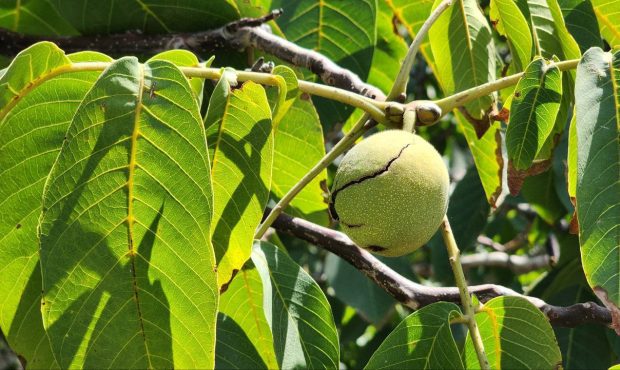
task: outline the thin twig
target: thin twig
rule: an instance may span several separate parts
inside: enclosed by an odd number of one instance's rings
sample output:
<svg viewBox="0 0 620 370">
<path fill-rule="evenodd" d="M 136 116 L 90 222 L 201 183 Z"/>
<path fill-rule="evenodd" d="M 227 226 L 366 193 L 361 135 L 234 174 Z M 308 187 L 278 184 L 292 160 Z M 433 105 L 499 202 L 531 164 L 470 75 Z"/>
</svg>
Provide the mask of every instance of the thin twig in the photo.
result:
<svg viewBox="0 0 620 370">
<path fill-rule="evenodd" d="M 339 256 L 356 268 L 398 301 L 412 309 L 416 309 L 440 301 L 459 303 L 461 298 L 457 287 L 432 287 L 414 283 L 396 272 L 380 261 L 370 253 L 358 247 L 343 233 L 317 225 L 304 219 L 292 217 L 286 214 L 281 214 L 272 225 L 276 230 L 290 234 L 327 250 Z M 536 297 L 524 296 L 506 287 L 490 284 L 469 286 L 470 293 L 475 294 L 482 303 L 498 296 L 517 296 L 526 299 L 540 309 L 547 317 L 552 325 L 563 327 L 574 327 L 590 323 L 608 326 L 611 324 L 611 315 L 609 310 L 593 302 L 580 303 L 565 307 L 551 305 Z"/>
<path fill-rule="evenodd" d="M 490 369 L 490 365 L 487 357 L 482 339 L 475 316 L 475 310 L 473 305 L 472 298 L 468 290 L 468 285 L 464 275 L 460 257 L 460 252 L 453 234 L 450 225 L 447 215 L 445 215 L 440 227 L 442 234 L 448 253 L 449 261 L 453 271 L 456 283 L 458 288 L 462 306 L 464 311 L 464 316 L 467 320 L 467 325 L 469 329 L 469 335 L 472 341 L 481 369 L 486 370 Z"/>
</svg>

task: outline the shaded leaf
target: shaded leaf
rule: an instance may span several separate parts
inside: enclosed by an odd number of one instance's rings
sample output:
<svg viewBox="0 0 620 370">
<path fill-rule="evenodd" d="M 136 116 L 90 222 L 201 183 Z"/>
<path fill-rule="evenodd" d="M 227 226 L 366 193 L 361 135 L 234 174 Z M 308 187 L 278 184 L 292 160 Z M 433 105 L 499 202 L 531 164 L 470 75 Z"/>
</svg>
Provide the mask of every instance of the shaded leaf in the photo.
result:
<svg viewBox="0 0 620 370">
<path fill-rule="evenodd" d="M 263 215 L 263 211 L 268 199 L 271 183 L 274 145 L 270 107 L 263 87 L 251 81 L 245 83 L 239 88 L 232 90 L 225 78 L 221 78 L 212 95 L 205 120 L 205 124 L 210 154 L 214 197 L 214 217 L 212 227 L 213 242 L 218 263 L 218 284 L 222 286 L 228 282 L 250 257 L 254 233 Z"/>
<path fill-rule="evenodd" d="M 98 34 L 121 33 L 130 30 L 138 29 L 147 33 L 169 33 L 175 31 L 201 31 L 218 27 L 239 17 L 239 13 L 232 0 L 178 0 L 174 2 L 155 0 L 127 1 L 91 1 L 79 6 L 72 0 L 51 0 L 63 17 L 82 34 Z M 87 6 L 88 11 L 83 10 Z"/>
<path fill-rule="evenodd" d="M 620 255 L 620 145 L 619 141 L 620 103 L 620 51 L 609 53 L 604 52 L 599 48 L 592 48 L 585 53 L 577 68 L 576 93 L 577 167 L 576 208 L 579 224 L 579 234 L 583 266 L 588 282 L 605 305 L 615 313 L 620 305 L 620 268 L 618 262 Z"/>
<path fill-rule="evenodd" d="M 278 367 L 273 344 L 274 340 L 263 307 L 264 296 L 261 278 L 252 263 L 248 261 L 243 269 L 241 269 L 221 296 L 220 301 L 217 331 L 216 368 L 222 369 L 226 368 L 253 369 L 263 368 L 274 369 Z"/>
<path fill-rule="evenodd" d="M 602 39 L 598 27 L 592 27 L 597 21 L 591 0 L 558 0 L 559 4 L 568 30 L 579 46 L 579 48 L 582 53 L 591 47 L 595 46 L 602 47 Z"/>
<path fill-rule="evenodd" d="M 330 287 L 334 289 L 335 297 L 347 305 L 353 307 L 366 321 L 370 322 L 379 327 L 384 324 L 386 319 L 393 312 L 391 309 L 397 301 L 361 272 L 343 259 L 334 254 L 328 254 L 325 260 L 324 272 Z M 411 272 L 410 261 L 407 257 L 395 258 L 388 258 L 377 255 L 377 258 L 394 270 L 412 281 L 417 281 Z M 364 291 L 364 295 L 359 293 Z"/>
<path fill-rule="evenodd" d="M 476 315 L 476 319 L 490 366 L 494 369 L 549 369 L 556 368 L 562 361 L 561 354 L 552 329 L 547 319 L 540 310 L 523 298 L 506 296 L 493 298 L 484 305 Z M 466 369 L 479 369 L 479 364 L 470 336 L 468 336 L 465 343 L 464 354 Z"/>
<path fill-rule="evenodd" d="M 274 340 L 274 346 L 279 367 L 283 369 L 296 368 L 337 368 L 339 363 L 339 351 L 338 336 L 329 304 L 324 294 L 314 280 L 299 266 L 283 252 L 270 243 L 257 241 L 254 246 L 252 254 L 252 260 L 262 280 L 264 298 L 263 305 L 266 317 L 272 331 Z"/>
<path fill-rule="evenodd" d="M 154 61 L 141 65 L 136 58 L 128 57 L 114 62 L 100 77 L 81 103 L 67 132 L 65 141 L 45 187 L 40 233 L 43 288 L 43 319 L 56 357 L 61 367 L 214 367 L 215 325 L 218 297 L 214 259 L 209 230 L 212 214 L 212 196 L 207 147 L 198 107 L 186 79 L 176 66 L 164 61 Z M 150 96 L 148 92 L 153 83 L 158 86 L 157 94 Z"/>
<path fill-rule="evenodd" d="M 553 129 L 561 103 L 562 93 L 562 75 L 560 70 L 553 64 L 541 58 L 537 58 L 527 66 L 524 76 L 519 80 L 514 92 L 511 108 L 510 121 L 506 134 L 506 145 L 509 159 L 517 170 L 528 169 L 542 148 Z"/>
<path fill-rule="evenodd" d="M 484 16 L 475 0 L 457 0 L 454 5 L 448 8 L 438 19 L 429 32 L 429 36 L 434 57 L 437 68 L 437 76 L 446 94 L 451 94 L 495 80 L 495 49 L 490 28 Z M 465 108 L 474 119 L 480 119 L 484 117 L 496 100 L 495 94 L 490 94 L 465 104 Z M 441 0 L 436 0 L 434 6 L 438 5 Z"/>
<path fill-rule="evenodd" d="M 52 35 L 74 35 L 78 33 L 63 17 L 56 8 L 50 1 L 38 0 L 12 0 L 0 2 L 0 27 L 25 34 L 31 34 L 47 36 Z"/>
<path fill-rule="evenodd" d="M 529 177 L 525 181 L 521 190 L 523 196 L 541 218 L 551 226 L 562 216 L 566 213 L 565 209 L 560 200 L 555 190 L 554 175 L 553 171 L 547 171 L 543 173 Z"/>
<path fill-rule="evenodd" d="M 370 359 L 365 369 L 382 369 L 386 368 L 403 369 L 463 369 L 460 355 L 450 329 L 450 319 L 460 315 L 460 308 L 454 304 L 445 302 L 438 302 L 422 308 L 410 315 L 400 323 L 378 348 Z"/>
<path fill-rule="evenodd" d="M 276 22 L 288 40 L 302 47 L 314 50 L 326 56 L 333 61 L 356 74 L 365 82 L 369 74 L 373 57 L 377 34 L 377 0 L 325 0 L 318 2 L 314 0 L 274 0 L 271 5 L 272 9 L 277 8 L 283 8 L 283 14 Z M 339 104 L 327 99 L 316 98 L 315 103 L 323 124 L 330 127 L 336 123 L 344 123 L 353 110 L 350 106 Z M 317 68 L 316 73 L 323 74 L 323 70 Z M 305 77 L 311 78 L 309 71 Z"/>
</svg>

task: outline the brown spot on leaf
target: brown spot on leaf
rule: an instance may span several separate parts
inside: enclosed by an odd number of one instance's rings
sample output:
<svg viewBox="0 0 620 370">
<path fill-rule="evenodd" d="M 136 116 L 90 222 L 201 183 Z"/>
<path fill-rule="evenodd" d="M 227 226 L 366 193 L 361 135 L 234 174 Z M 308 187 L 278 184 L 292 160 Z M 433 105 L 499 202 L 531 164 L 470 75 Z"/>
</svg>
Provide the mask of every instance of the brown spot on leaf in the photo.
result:
<svg viewBox="0 0 620 370">
<path fill-rule="evenodd" d="M 577 215 L 577 211 L 575 210 L 573 213 L 571 220 L 569 224 L 569 233 L 571 234 L 578 235 L 579 231 L 579 223 Z"/>
<path fill-rule="evenodd" d="M 22 226 L 19 222 L 16 226 L 16 229 L 20 229 Z"/>
<path fill-rule="evenodd" d="M 512 161 L 509 161 L 508 166 L 508 185 L 511 195 L 516 196 L 520 191 L 524 182 L 525 178 L 543 173 L 549 169 L 551 165 L 551 160 L 535 161 L 529 169 L 523 170 L 519 170 L 514 167 Z"/>
</svg>

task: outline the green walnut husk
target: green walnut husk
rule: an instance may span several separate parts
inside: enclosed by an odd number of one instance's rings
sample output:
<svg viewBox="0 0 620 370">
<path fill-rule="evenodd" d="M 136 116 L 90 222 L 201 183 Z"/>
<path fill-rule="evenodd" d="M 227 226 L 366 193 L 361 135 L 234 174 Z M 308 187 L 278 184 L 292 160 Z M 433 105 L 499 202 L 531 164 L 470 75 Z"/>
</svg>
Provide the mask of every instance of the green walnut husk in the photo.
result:
<svg viewBox="0 0 620 370">
<path fill-rule="evenodd" d="M 428 242 L 438 229 L 447 210 L 449 194 L 449 175 L 441 156 L 432 145 L 417 135 L 401 130 L 386 130 L 373 135 L 360 142 L 345 155 L 338 168 L 331 191 L 330 210 L 333 218 L 339 221 L 344 232 L 359 246 L 377 254 L 388 256 L 401 256 L 412 252 Z"/>
</svg>

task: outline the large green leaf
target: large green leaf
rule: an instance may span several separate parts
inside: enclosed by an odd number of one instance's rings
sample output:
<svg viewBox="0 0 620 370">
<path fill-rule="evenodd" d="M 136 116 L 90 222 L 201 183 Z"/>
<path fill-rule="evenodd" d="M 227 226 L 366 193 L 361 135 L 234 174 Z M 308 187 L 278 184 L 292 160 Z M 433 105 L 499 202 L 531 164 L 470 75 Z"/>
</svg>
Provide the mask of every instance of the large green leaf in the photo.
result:
<svg viewBox="0 0 620 370">
<path fill-rule="evenodd" d="M 39 263 L 37 229 L 44 183 L 62 144 L 65 132 L 79 104 L 100 72 L 83 72 L 59 75 L 47 80 L 54 68 L 66 66 L 70 61 L 110 61 L 108 57 L 98 53 L 84 52 L 65 57 L 61 50 L 50 44 L 44 43 L 33 46 L 21 53 L 10 67 L 9 74 L 0 83 L 9 83 L 17 88 L 16 95 L 9 95 L 12 103 L 4 108 L 0 125 L 0 214 L 0 272 L 0 326 L 6 330 L 7 337 L 13 348 L 33 367 L 49 367 L 54 362 L 44 332 L 40 310 L 41 290 L 41 278 Z M 45 66 L 47 60 L 57 60 L 56 65 Z M 22 85 L 18 77 L 26 79 Z"/>
<path fill-rule="evenodd" d="M 620 257 L 620 139 L 620 50 L 605 53 L 599 48 L 592 48 L 585 53 L 577 68 L 576 93 L 577 167 L 576 202 L 576 210 L 579 222 L 579 233 L 583 266 L 588 282 L 602 301 L 616 313 L 620 304 L 620 269 L 618 261 Z"/>
<path fill-rule="evenodd" d="M 235 368 L 256 369 L 260 368 L 271 369 L 278 368 L 278 363 L 275 356 L 273 336 L 263 308 L 264 295 L 261 278 L 251 261 L 248 261 L 235 277 L 220 298 L 220 314 L 218 318 L 216 357 L 216 368 L 226 369 Z"/>
<path fill-rule="evenodd" d="M 136 58 L 127 57 L 114 62 L 100 77 L 81 103 L 68 130 L 59 156 L 46 183 L 40 229 L 43 290 L 43 319 L 57 360 L 61 367 L 181 367 L 214 367 L 215 325 L 218 297 L 214 255 L 210 240 L 210 226 L 212 215 L 212 195 L 208 153 L 199 110 L 188 82 L 177 67 L 163 60 L 139 64 Z"/>
<path fill-rule="evenodd" d="M 96 34 L 119 33 L 137 29 L 149 33 L 166 33 L 176 31 L 202 31 L 220 26 L 239 17 L 239 13 L 232 0 L 178 0 L 173 2 L 157 0 L 123 1 L 104 0 L 100 1 L 85 1 L 78 4 L 73 0 L 47 0 L 55 5 L 59 12 L 71 25 L 84 34 Z"/>
<path fill-rule="evenodd" d="M 524 76 L 520 79 L 514 91 L 511 108 L 510 121 L 506 134 L 506 145 L 509 159 L 517 170 L 524 170 L 529 168 L 551 133 L 554 127 L 562 98 L 562 75 L 560 70 L 550 62 L 538 57 L 527 66 Z"/>
<path fill-rule="evenodd" d="M 450 94 L 489 82 L 495 79 L 495 50 L 491 30 L 476 0 L 458 0 L 440 16 L 429 32 L 429 36 L 435 62 L 437 66 L 437 76 L 446 94 Z M 477 119 L 483 118 L 495 100 L 495 94 L 490 94 L 465 104 L 465 107 L 471 116 Z M 441 0 L 436 0 L 434 6 L 438 5 Z"/>
<path fill-rule="evenodd" d="M 458 350 L 450 329 L 450 319 L 460 315 L 460 308 L 454 304 L 445 302 L 438 302 L 425 307 L 411 314 L 396 327 L 379 347 L 370 359 L 365 369 L 463 369 L 463 364 Z"/>
<path fill-rule="evenodd" d="M 579 46 L 580 51 L 584 52 L 591 47 L 597 46 L 602 47 L 602 39 L 598 27 L 593 26 L 597 21 L 591 0 L 561 0 L 558 1 L 568 30 Z"/>
<path fill-rule="evenodd" d="M 255 229 L 260 222 L 269 196 L 272 173 L 274 145 L 271 114 L 270 107 L 263 87 L 251 81 L 245 83 L 239 88 L 232 90 L 225 76 L 220 80 L 211 97 L 205 123 L 212 163 L 211 168 L 215 204 L 212 228 L 213 242 L 218 263 L 218 284 L 222 286 L 228 282 L 250 257 Z"/>
<path fill-rule="evenodd" d="M 150 58 L 149 61 L 160 60 L 168 61 L 180 67 L 201 67 L 199 66 L 209 67 L 214 58 L 212 58 L 203 64 L 201 64 L 195 54 L 187 50 L 179 49 L 175 49 L 162 52 Z M 205 80 L 201 78 L 190 78 L 188 79 L 196 100 L 199 107 L 202 106 L 204 84 Z"/>
<path fill-rule="evenodd" d="M 339 350 L 338 337 L 329 303 L 321 289 L 307 273 L 282 251 L 270 243 L 256 241 L 252 254 L 252 260 L 262 280 L 264 297 L 263 304 L 267 320 L 272 330 L 277 361 L 281 369 L 300 368 L 324 368 L 331 369 L 338 368 L 339 360 Z"/>
<path fill-rule="evenodd" d="M 524 71 L 531 59 L 532 51 L 532 37 L 529 30 L 527 21 L 514 0 L 492 0 L 490 3 L 490 17 L 495 22 L 495 26 L 499 33 L 507 38 L 512 58 L 512 73 Z"/>
<path fill-rule="evenodd" d="M 598 24 L 602 35 L 605 39 L 612 47 L 616 47 L 620 46 L 620 8 L 618 5 L 616 0 L 592 0 L 594 11 L 598 20 Z"/>
<path fill-rule="evenodd" d="M 476 315 L 476 319 L 491 369 L 555 369 L 562 361 L 561 354 L 552 329 L 547 319 L 540 310 L 523 298 L 506 296 L 493 298 L 485 304 Z M 464 356 L 467 369 L 479 369 L 479 363 L 470 336 L 468 336 L 465 343 Z"/>
<path fill-rule="evenodd" d="M 0 27 L 14 31 L 27 34 L 47 35 L 73 35 L 78 32 L 60 15 L 58 11 L 50 1 L 42 0 L 9 0 L 0 2 Z"/>
</svg>

